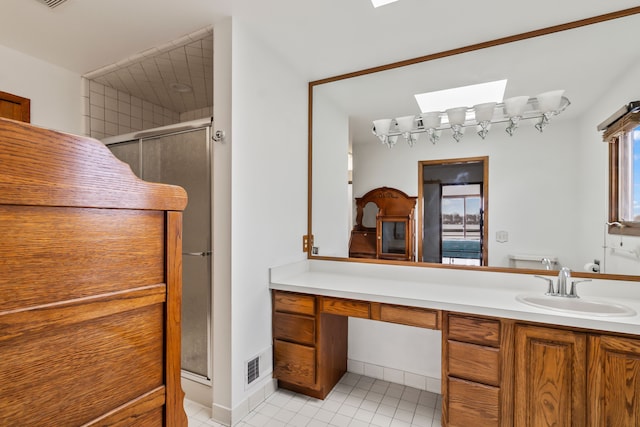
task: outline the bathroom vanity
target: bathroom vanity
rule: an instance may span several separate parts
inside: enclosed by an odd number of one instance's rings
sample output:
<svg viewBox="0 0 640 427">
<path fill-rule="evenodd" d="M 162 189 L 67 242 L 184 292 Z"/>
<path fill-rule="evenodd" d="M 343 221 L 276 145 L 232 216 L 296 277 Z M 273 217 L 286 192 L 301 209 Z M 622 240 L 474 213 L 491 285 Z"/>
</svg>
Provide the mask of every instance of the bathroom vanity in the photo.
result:
<svg viewBox="0 0 640 427">
<path fill-rule="evenodd" d="M 523 294 L 544 293 L 544 289 L 533 276 L 494 273 L 480 275 L 470 271 L 453 274 L 442 269 L 425 270 L 411 267 L 308 260 L 300 263 L 272 269 L 270 278 L 273 302 L 274 374 L 279 381 L 278 386 L 323 399 L 346 371 L 348 326 L 347 317 L 356 317 L 442 331 L 442 424 L 446 426 L 530 426 L 549 425 L 576 426 L 640 425 L 640 315 L 640 300 L 635 283 L 606 282 L 605 295 L 598 295 L 598 286 L 585 287 L 586 298 L 605 298 L 613 303 L 623 303 L 635 313 L 622 316 L 576 314 L 533 307 L 519 302 L 516 297 Z"/>
</svg>

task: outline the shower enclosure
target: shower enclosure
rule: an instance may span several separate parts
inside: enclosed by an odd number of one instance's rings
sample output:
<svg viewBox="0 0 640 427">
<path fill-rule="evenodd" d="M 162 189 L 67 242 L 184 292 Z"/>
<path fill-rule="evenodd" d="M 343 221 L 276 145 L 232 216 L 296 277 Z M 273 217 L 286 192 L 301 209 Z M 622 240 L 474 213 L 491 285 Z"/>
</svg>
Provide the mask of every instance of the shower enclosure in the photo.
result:
<svg viewBox="0 0 640 427">
<path fill-rule="evenodd" d="M 210 383 L 211 327 L 211 287 L 212 283 L 211 240 L 211 167 L 212 161 L 211 138 L 211 118 L 209 118 L 108 138 L 103 141 L 117 158 L 129 164 L 136 175 L 146 181 L 178 185 L 188 192 L 188 204 L 183 217 L 183 295 L 182 318 L 182 376 L 204 383 Z"/>
</svg>

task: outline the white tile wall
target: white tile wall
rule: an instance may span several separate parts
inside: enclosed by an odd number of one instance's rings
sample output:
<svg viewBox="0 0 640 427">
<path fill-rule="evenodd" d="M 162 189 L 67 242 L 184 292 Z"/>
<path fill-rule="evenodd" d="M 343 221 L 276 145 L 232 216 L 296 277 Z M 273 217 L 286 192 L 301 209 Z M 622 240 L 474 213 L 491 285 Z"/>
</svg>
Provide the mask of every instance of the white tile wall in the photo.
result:
<svg viewBox="0 0 640 427">
<path fill-rule="evenodd" d="M 181 114 L 143 100 L 139 98 L 90 80 L 83 79 L 83 104 L 85 109 L 84 122 L 85 135 L 98 139 L 124 134 L 206 117 L 211 117 L 213 112 L 211 107 L 186 112 Z"/>
</svg>

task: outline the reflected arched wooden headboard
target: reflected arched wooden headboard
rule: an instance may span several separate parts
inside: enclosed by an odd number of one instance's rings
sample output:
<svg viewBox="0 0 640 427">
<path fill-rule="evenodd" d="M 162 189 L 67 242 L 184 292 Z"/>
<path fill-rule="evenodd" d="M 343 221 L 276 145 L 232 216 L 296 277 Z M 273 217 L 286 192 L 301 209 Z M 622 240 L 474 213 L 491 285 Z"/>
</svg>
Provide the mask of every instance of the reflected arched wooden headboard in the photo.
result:
<svg viewBox="0 0 640 427">
<path fill-rule="evenodd" d="M 413 233 L 414 213 L 417 197 L 409 196 L 401 190 L 389 187 L 379 187 L 368 192 L 361 197 L 355 199 L 357 208 L 355 225 L 351 235 L 349 250 L 349 257 L 370 258 L 413 259 Z M 401 257 L 385 255 L 381 252 L 380 241 L 383 234 L 379 223 L 387 221 L 406 221 L 406 226 L 410 227 L 407 237 L 407 251 Z M 376 217 L 376 227 L 368 227 L 363 224 L 364 208 L 370 203 L 376 204 L 378 211 Z"/>
</svg>

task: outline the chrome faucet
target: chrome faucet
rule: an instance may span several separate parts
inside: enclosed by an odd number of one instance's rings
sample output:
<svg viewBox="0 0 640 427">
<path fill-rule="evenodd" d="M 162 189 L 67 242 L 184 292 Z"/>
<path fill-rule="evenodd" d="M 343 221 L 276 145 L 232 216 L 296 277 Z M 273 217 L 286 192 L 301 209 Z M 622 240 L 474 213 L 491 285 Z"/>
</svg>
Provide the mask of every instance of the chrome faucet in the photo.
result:
<svg viewBox="0 0 640 427">
<path fill-rule="evenodd" d="M 557 286 L 557 296 L 567 296 L 566 286 L 568 281 L 571 277 L 571 270 L 566 267 L 562 267 L 558 275 Z"/>
<path fill-rule="evenodd" d="M 567 292 L 567 284 L 571 277 L 571 270 L 567 267 L 562 267 L 558 274 L 557 287 L 554 288 L 553 279 L 537 275 L 533 276 L 545 280 L 548 284 L 548 289 L 545 295 L 552 296 L 556 296 L 570 298 L 580 298 L 577 294 L 577 284 L 581 282 L 587 282 L 592 280 L 590 279 L 578 280 L 571 282 L 571 287 L 569 292 Z"/>
</svg>

